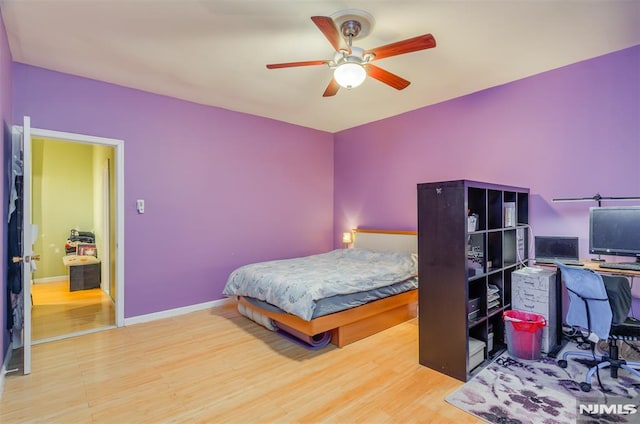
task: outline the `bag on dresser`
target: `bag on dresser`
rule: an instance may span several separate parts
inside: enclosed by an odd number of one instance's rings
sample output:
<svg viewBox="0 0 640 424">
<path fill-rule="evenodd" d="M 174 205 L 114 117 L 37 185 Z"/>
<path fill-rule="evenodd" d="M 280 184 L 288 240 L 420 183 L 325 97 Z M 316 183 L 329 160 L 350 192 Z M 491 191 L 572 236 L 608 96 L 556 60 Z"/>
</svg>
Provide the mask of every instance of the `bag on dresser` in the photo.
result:
<svg viewBox="0 0 640 424">
<path fill-rule="evenodd" d="M 93 232 L 79 231 L 74 229 L 70 231 L 69 241 L 73 242 L 90 243 L 95 243 L 95 236 Z"/>
<path fill-rule="evenodd" d="M 93 232 L 89 232 L 72 229 L 65 245 L 65 251 L 67 255 L 77 253 L 77 245 L 80 243 L 95 244 L 95 236 Z"/>
</svg>

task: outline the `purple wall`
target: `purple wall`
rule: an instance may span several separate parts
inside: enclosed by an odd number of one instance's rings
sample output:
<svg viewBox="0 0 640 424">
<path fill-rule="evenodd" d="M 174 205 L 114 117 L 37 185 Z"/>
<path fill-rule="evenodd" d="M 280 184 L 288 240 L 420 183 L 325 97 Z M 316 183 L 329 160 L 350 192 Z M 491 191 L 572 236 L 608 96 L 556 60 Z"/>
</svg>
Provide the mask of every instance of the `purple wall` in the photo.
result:
<svg viewBox="0 0 640 424">
<path fill-rule="evenodd" d="M 10 122 L 12 106 L 16 123 L 28 114 L 37 128 L 125 139 L 125 316 L 130 317 L 219 299 L 228 273 L 239 265 L 255 261 L 317 253 L 340 245 L 339 233 L 357 226 L 416 229 L 416 183 L 428 181 L 467 178 L 532 188 L 531 221 L 535 234 L 579 234 L 584 255 L 586 247 L 588 203 L 551 203 L 551 198 L 600 194 L 611 196 L 640 195 L 640 46 L 625 50 L 332 135 L 263 118 L 192 103 L 20 64 L 10 65 L 4 28 L 0 28 L 1 113 L 6 127 Z M 146 199 L 146 214 L 136 214 L 135 199 Z M 13 80 L 13 98 L 7 91 Z"/>
<path fill-rule="evenodd" d="M 359 127 L 343 131 L 335 135 L 334 182 L 334 245 L 339 245 L 341 232 L 357 226 L 416 230 L 417 224 L 416 183 L 457 179 L 469 179 L 531 188 L 530 221 L 534 235 L 576 235 L 580 237 L 581 257 L 588 257 L 588 210 L 597 202 L 562 203 L 552 202 L 552 198 L 604 196 L 640 196 L 640 45 L 617 52 Z M 634 284 L 633 315 L 640 318 L 640 284 Z M 612 206 L 621 203 L 607 202 L 603 206 Z"/>
<path fill-rule="evenodd" d="M 334 244 L 338 245 L 340 232 L 359 225 L 382 228 L 417 229 L 416 183 L 455 179 L 470 179 L 531 188 L 532 197 L 530 216 L 533 230 L 536 235 L 579 235 L 583 257 L 588 255 L 588 209 L 597 203 L 551 203 L 552 198 L 593 196 L 598 192 L 604 196 L 640 196 L 640 46 L 631 48 L 366 125 L 343 131 L 335 135 Z"/>
<path fill-rule="evenodd" d="M 331 134 L 254 116 L 188 102 L 20 64 L 14 64 L 14 117 L 31 116 L 32 127 L 122 139 L 125 143 L 125 315 L 129 317 L 221 299 L 221 292 L 229 273 L 237 266 L 256 261 L 318 253 L 332 248 L 333 172 L 333 139 Z M 137 215 L 135 208 L 136 199 L 145 199 L 145 214 Z"/>
<path fill-rule="evenodd" d="M 2 183 L 0 187 L 0 197 L 2 203 L 1 214 L 5 223 L 8 210 L 8 183 L 7 164 L 4 162 L 9 160 L 10 156 L 11 136 L 12 115 L 11 110 L 11 85 L 12 71 L 11 64 L 12 58 L 9 48 L 7 36 L 2 16 L 0 14 L 0 119 L 2 123 L 0 136 L 2 141 L 0 151 L 0 175 L 2 175 Z M 5 259 L 7 255 L 6 225 L 0 225 L 0 238 L 2 245 L 3 259 L 0 266 L 1 279 L 0 286 L 0 329 L 2 350 L 0 354 L 0 364 L 4 363 L 4 357 L 10 343 L 9 334 L 6 329 L 7 303 L 7 264 Z"/>
</svg>

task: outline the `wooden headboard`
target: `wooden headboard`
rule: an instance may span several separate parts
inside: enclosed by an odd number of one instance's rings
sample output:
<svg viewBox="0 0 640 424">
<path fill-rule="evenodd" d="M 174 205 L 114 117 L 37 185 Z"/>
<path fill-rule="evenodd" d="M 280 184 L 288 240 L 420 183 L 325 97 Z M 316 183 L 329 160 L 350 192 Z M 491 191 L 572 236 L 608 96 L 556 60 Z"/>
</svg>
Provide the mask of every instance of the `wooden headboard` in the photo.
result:
<svg viewBox="0 0 640 424">
<path fill-rule="evenodd" d="M 407 252 L 417 253 L 417 231 L 411 231 L 377 230 L 375 229 L 353 229 L 354 237 L 353 247 L 360 248 L 365 248 L 380 251 Z"/>
</svg>

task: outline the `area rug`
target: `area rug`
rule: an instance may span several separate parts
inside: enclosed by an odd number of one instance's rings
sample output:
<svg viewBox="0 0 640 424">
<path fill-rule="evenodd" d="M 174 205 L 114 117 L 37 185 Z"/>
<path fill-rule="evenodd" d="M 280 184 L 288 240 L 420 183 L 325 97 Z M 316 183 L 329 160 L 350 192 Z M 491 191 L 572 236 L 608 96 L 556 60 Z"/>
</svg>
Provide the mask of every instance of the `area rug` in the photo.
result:
<svg viewBox="0 0 640 424">
<path fill-rule="evenodd" d="M 538 361 L 515 359 L 505 352 L 464 385 L 446 398 L 447 402 L 489 423 L 524 424 L 611 423 L 640 423 L 640 380 L 620 369 L 618 379 L 611 379 L 608 369 L 601 370 L 600 374 L 604 389 L 602 390 L 595 375 L 592 380 L 592 390 L 586 393 L 581 391 L 578 383 L 583 382 L 591 362 L 589 358 L 569 356 L 567 369 L 560 368 L 555 359 L 544 356 Z M 570 343 L 563 350 L 579 350 L 574 343 Z"/>
</svg>

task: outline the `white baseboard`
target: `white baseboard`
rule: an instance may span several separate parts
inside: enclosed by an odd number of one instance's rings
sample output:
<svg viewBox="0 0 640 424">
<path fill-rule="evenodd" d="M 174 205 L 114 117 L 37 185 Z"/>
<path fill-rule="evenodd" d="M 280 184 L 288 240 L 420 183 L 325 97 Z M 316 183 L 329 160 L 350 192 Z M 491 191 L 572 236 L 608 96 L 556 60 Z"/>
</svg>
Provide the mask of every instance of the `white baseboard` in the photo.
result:
<svg viewBox="0 0 640 424">
<path fill-rule="evenodd" d="M 226 298 L 203 303 L 162 311 L 154 313 L 127 318 L 125 318 L 124 323 L 125 326 L 143 323 L 177 316 L 210 308 L 225 305 L 233 300 L 229 298 Z"/>
<path fill-rule="evenodd" d="M 35 284 L 43 283 L 58 282 L 66 280 L 68 280 L 68 275 L 64 275 L 60 276 L 48 277 L 34 279 L 31 281 Z"/>
</svg>

